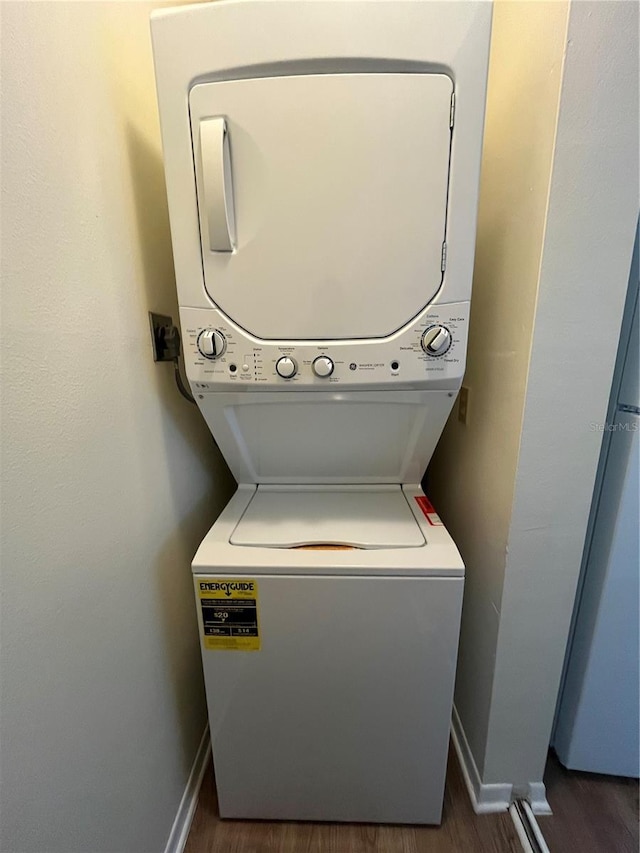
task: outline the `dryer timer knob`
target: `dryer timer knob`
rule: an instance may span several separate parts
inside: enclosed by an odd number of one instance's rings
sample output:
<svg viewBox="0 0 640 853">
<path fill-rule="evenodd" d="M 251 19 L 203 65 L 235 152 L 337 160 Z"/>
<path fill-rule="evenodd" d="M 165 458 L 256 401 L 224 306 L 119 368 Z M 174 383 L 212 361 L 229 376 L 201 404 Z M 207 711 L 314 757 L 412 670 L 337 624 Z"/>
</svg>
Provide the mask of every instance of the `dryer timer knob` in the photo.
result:
<svg viewBox="0 0 640 853">
<path fill-rule="evenodd" d="M 226 346 L 226 342 L 224 336 L 218 331 L 211 329 L 205 329 L 199 335 L 197 341 L 197 346 L 199 351 L 205 358 L 212 359 L 217 359 L 224 353 Z"/>
<path fill-rule="evenodd" d="M 452 341 L 450 332 L 445 326 L 437 325 L 426 330 L 422 337 L 421 342 L 422 349 L 428 355 L 437 356 L 445 354 L 451 346 Z"/>
</svg>

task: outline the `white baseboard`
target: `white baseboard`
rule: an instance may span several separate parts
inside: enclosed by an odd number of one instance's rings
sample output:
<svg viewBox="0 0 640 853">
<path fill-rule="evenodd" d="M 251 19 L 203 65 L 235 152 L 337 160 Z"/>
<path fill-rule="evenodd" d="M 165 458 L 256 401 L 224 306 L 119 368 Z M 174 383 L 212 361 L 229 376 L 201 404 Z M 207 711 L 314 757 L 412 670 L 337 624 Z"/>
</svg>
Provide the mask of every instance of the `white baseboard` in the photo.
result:
<svg viewBox="0 0 640 853">
<path fill-rule="evenodd" d="M 211 752 L 211 744 L 209 728 L 207 724 L 195 757 L 189 777 L 166 845 L 164 853 L 183 853 L 197 805 L 201 785 Z"/>
<path fill-rule="evenodd" d="M 543 782 L 528 783 L 528 790 L 525 798 L 529 803 L 534 814 L 541 815 L 552 815 L 552 810 L 546 798 L 546 788 Z"/>
<path fill-rule="evenodd" d="M 508 784 L 483 784 L 482 782 L 457 711 L 454 705 L 452 716 L 452 738 L 457 756 L 475 814 L 486 814 L 506 811 L 511 803 L 512 785 Z"/>
<path fill-rule="evenodd" d="M 454 705 L 452 715 L 452 740 L 471 802 L 476 814 L 487 814 L 507 811 L 513 800 L 520 796 L 528 801 L 534 814 L 552 814 L 551 810 L 546 798 L 546 790 L 543 782 L 528 783 L 524 792 L 515 791 L 511 783 L 499 783 L 487 784 L 482 782 L 458 713 Z"/>
</svg>

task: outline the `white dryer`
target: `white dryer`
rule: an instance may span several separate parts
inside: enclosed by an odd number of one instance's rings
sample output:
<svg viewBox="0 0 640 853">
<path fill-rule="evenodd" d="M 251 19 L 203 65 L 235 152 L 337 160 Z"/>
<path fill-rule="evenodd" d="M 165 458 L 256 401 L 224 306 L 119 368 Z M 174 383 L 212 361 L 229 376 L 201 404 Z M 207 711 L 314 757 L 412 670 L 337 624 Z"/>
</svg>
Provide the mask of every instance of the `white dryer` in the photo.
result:
<svg viewBox="0 0 640 853">
<path fill-rule="evenodd" d="M 240 486 L 199 548 L 193 566 L 220 812 L 222 817 L 424 823 L 440 822 L 464 574 L 459 553 L 419 486 L 462 381 L 466 351 L 491 11 L 485 2 L 404 2 L 400 0 L 226 0 L 153 13 L 152 26 L 170 216 L 186 367 L 193 394 Z"/>
</svg>

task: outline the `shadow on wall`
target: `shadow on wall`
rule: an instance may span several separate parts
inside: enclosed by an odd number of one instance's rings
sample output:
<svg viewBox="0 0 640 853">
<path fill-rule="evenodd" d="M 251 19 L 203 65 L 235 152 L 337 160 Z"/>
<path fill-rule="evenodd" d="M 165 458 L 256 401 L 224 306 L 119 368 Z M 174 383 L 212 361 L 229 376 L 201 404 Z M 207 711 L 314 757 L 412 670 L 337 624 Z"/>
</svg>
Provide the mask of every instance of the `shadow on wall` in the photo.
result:
<svg viewBox="0 0 640 853">
<path fill-rule="evenodd" d="M 126 140 L 142 267 L 143 298 L 141 302 L 140 331 L 148 340 L 148 355 L 153 384 L 150 390 L 156 397 L 162 409 L 161 422 L 166 450 L 162 464 L 167 467 L 169 485 L 180 522 L 159 545 L 155 558 L 158 599 L 167 659 L 171 672 L 178 724 L 183 741 L 183 760 L 186 773 L 190 769 L 196 747 L 189 725 L 194 716 L 193 702 L 201 705 L 201 719 L 206 718 L 197 626 L 190 570 L 184 568 L 185 554 L 191 556 L 229 498 L 235 483 L 197 408 L 180 396 L 175 384 L 172 364 L 153 364 L 147 312 L 152 310 L 171 315 L 178 323 L 178 311 L 163 164 L 158 151 L 129 121 L 126 126 Z M 194 501 L 193 477 L 201 475 L 202 466 L 211 473 L 211 487 L 205 498 Z M 178 445 L 183 445 L 180 453 L 175 452 Z"/>
<path fill-rule="evenodd" d="M 163 637 L 166 661 L 171 675 L 171 683 L 174 695 L 174 710 L 181 739 L 182 766 L 186 776 L 191 770 L 194 757 L 203 730 L 193 732 L 194 710 L 198 719 L 206 721 L 207 715 L 196 612 L 191 572 L 178 570 L 184 563 L 184 554 L 194 550 L 193 544 L 201 541 L 212 522 L 211 504 L 209 497 L 202 498 L 159 545 L 155 559 L 156 590 L 158 595 L 159 617 L 163 626 Z"/>
<path fill-rule="evenodd" d="M 145 309 L 171 315 L 174 321 L 178 323 L 178 309 L 166 194 L 165 189 L 163 163 L 158 153 L 133 124 L 128 123 L 126 127 L 126 139 L 141 258 Z M 201 421 L 194 408 L 189 407 L 176 391 L 172 365 L 156 364 L 157 389 L 165 409 L 188 440 L 193 437 L 193 424 L 196 420 Z M 149 344 L 148 320 L 145 316 L 141 318 Z"/>
<path fill-rule="evenodd" d="M 145 311 L 156 311 L 171 315 L 177 324 L 179 320 L 163 163 L 159 153 L 130 122 L 126 131 L 127 143 L 141 257 L 143 261 L 142 275 L 145 295 L 144 304 Z M 216 485 L 224 499 L 235 483 L 215 443 L 213 437 L 196 407 L 180 396 L 175 384 L 172 364 L 152 364 L 157 392 L 165 412 L 170 415 L 170 421 L 197 456 L 206 455 Z M 171 463 L 175 435 L 164 422 L 167 441 L 167 458 Z M 150 361 L 152 357 L 147 313 L 140 318 L 143 332 L 148 342 Z M 184 477 L 182 465 L 175 479 Z M 220 510 L 224 502 L 218 501 Z"/>
</svg>

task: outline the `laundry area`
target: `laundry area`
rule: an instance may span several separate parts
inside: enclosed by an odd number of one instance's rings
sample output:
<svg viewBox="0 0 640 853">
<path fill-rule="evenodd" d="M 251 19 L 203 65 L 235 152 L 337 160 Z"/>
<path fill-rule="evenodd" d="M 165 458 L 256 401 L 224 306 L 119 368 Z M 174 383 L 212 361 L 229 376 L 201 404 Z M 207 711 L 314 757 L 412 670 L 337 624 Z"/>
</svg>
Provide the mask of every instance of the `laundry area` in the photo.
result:
<svg viewBox="0 0 640 853">
<path fill-rule="evenodd" d="M 464 578 L 462 558 L 419 486 L 455 399 L 464 372 L 473 258 L 472 228 L 477 200 L 491 12 L 489 4 L 417 5 L 406 13 L 419 40 L 393 25 L 398 13 L 393 5 L 273 4 L 251 8 L 274 23 L 281 40 L 232 39 L 249 7 L 233 3 L 159 12 L 151 19 L 170 211 L 186 371 L 198 405 L 240 487 L 197 551 L 193 567 L 220 813 L 229 818 L 397 823 L 439 823 L 441 815 Z M 348 64 L 338 37 L 349 20 L 360 35 Z"/>
<path fill-rule="evenodd" d="M 189 4 L 138 2 L 4 4 L 3 17 L 3 231 L 3 481 L 3 644 L 2 849 L 9 853 L 414 853 L 472 851 L 636 851 L 638 843 L 638 413 L 638 6 L 630 3 L 496 0 L 219 0 Z"/>
</svg>

